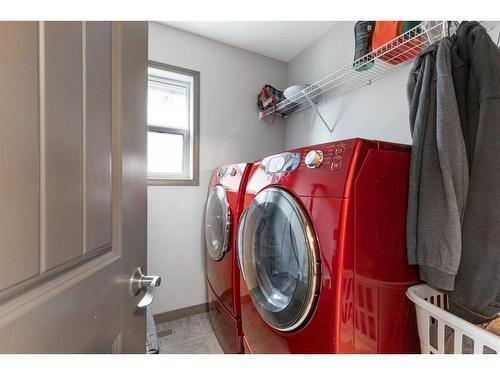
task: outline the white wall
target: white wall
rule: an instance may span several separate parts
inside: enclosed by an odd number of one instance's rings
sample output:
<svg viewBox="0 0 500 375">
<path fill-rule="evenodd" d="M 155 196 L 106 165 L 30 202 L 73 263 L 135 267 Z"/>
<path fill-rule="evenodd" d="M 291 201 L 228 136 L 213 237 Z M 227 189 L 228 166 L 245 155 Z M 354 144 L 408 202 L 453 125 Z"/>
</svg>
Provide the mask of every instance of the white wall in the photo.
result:
<svg viewBox="0 0 500 375">
<path fill-rule="evenodd" d="M 286 148 L 291 148 L 355 137 L 361 137 L 403 143 L 411 143 L 408 119 L 408 107 L 406 97 L 406 82 L 411 64 L 401 71 L 365 87 L 331 101 L 318 105 L 318 109 L 331 127 L 336 123 L 336 128 L 332 134 L 326 129 L 320 119 L 309 109 L 290 116 L 286 121 Z M 325 34 L 309 47 L 288 63 L 288 85 L 315 82 L 345 65 L 352 63 L 354 52 L 354 22 L 338 22 Z"/>
<path fill-rule="evenodd" d="M 272 125 L 259 121 L 255 103 L 257 93 L 265 82 L 283 88 L 286 83 L 286 64 L 281 62 L 155 23 L 149 23 L 149 59 L 172 65 L 199 71 L 201 76 L 200 121 L 200 186 L 190 187 L 150 186 L 148 190 L 148 274 L 161 275 L 163 280 L 153 304 L 153 310 L 156 314 L 206 302 L 205 253 L 202 223 L 204 208 L 211 172 L 215 167 L 228 163 L 254 160 L 283 150 L 285 137 L 283 123 L 279 122 Z"/>
</svg>

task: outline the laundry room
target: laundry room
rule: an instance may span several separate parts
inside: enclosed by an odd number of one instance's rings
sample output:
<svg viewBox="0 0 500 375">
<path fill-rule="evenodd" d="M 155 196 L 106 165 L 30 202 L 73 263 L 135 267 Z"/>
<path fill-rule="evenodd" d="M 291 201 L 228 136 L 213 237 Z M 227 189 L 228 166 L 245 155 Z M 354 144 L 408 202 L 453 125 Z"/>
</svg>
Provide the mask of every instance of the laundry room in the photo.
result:
<svg viewBox="0 0 500 375">
<path fill-rule="evenodd" d="M 497 297 L 499 272 L 497 250 L 484 250 L 484 256 L 497 259 L 495 265 L 468 260 L 470 269 L 459 272 L 460 257 L 467 257 L 467 244 L 461 245 L 461 220 L 466 220 L 465 200 L 475 174 L 469 174 L 471 151 L 462 130 L 466 109 L 459 107 L 468 90 L 484 90 L 461 80 L 457 51 L 471 27 L 480 30 L 495 58 L 484 55 L 491 80 L 498 79 L 499 22 L 405 21 L 342 21 L 334 22 L 165 22 L 149 24 L 149 66 L 191 68 L 200 80 L 200 116 L 193 142 L 196 184 L 153 180 L 148 188 L 148 271 L 166 277 L 151 306 L 156 320 L 160 353 L 421 353 L 471 353 L 495 351 L 490 345 L 498 345 Z M 457 317 L 467 324 L 482 324 L 476 335 L 448 321 Z M 490 273 L 472 289 L 464 285 L 472 282 L 471 272 Z M 484 117 L 495 116 L 499 104 L 485 105 Z M 424 56 L 431 51 L 435 63 L 430 71 L 418 65 L 430 63 Z M 491 232 L 472 235 L 474 241 L 487 242 Z M 474 225 L 492 225 L 493 216 Z M 482 288 L 486 289 L 481 303 L 475 299 Z M 444 311 L 438 318 L 431 301 Z M 456 299 L 449 299 L 457 282 Z M 398 331 L 402 340 L 393 340 Z M 460 59 L 472 59 L 473 53 Z"/>
<path fill-rule="evenodd" d="M 313 0 L 196 1 L 122 0 L 120 7 L 90 0 L 69 6 L 59 0 L 21 1 L 0 14 L 0 358 L 5 371 L 53 372 L 176 372 L 301 373 L 334 368 L 341 371 L 420 374 L 430 367 L 453 373 L 489 372 L 500 367 L 500 11 L 485 0 L 476 0 L 468 9 L 424 0 L 407 8 L 392 0 L 343 4 Z"/>
</svg>

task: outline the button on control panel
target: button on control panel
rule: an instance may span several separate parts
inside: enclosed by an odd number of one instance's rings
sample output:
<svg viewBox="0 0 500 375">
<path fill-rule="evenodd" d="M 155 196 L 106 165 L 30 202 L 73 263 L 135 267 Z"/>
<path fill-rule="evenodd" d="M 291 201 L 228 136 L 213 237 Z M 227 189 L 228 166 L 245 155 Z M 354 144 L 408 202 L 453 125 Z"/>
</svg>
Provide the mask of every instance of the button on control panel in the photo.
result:
<svg viewBox="0 0 500 375">
<path fill-rule="evenodd" d="M 221 177 L 231 176 L 232 177 L 236 176 L 238 171 L 237 170 L 235 167 L 220 167 L 218 171 L 218 176 Z"/>
<path fill-rule="evenodd" d="M 314 169 L 320 167 L 322 164 L 324 159 L 323 152 L 319 150 L 310 150 L 305 157 L 304 162 L 306 166 L 310 169 Z"/>
<path fill-rule="evenodd" d="M 330 167 L 331 171 L 335 172 L 339 170 L 341 166 L 341 158 L 339 157 L 335 157 L 332 162 Z"/>
<path fill-rule="evenodd" d="M 334 155 L 340 156 L 345 150 L 345 146 L 343 145 L 338 145 L 335 149 L 334 153 L 336 154 Z"/>
</svg>

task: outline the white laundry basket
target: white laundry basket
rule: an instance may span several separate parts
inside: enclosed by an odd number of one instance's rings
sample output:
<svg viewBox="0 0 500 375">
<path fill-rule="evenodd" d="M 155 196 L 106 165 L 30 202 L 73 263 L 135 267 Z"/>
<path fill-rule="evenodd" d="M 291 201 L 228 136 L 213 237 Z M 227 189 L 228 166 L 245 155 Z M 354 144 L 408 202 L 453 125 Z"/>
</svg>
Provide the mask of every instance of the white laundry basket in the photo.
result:
<svg viewBox="0 0 500 375">
<path fill-rule="evenodd" d="M 485 354 L 500 354 L 500 337 L 470 323 L 448 312 L 448 299 L 447 295 L 441 292 L 437 291 L 425 284 L 410 287 L 406 294 L 410 300 L 415 303 L 419 336 L 420 340 L 421 350 L 422 354 L 442 354 L 453 353 L 460 354 L 464 353 Z"/>
</svg>

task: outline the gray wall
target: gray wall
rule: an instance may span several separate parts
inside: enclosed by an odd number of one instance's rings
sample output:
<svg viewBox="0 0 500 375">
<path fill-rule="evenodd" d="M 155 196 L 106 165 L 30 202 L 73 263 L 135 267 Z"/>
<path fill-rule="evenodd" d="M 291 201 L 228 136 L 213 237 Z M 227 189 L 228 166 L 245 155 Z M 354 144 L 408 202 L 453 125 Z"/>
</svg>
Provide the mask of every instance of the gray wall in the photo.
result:
<svg viewBox="0 0 500 375">
<path fill-rule="evenodd" d="M 289 148 L 327 142 L 335 140 L 356 137 L 385 140 L 402 143 L 410 143 L 411 139 L 408 124 L 408 108 L 406 100 L 406 83 L 410 66 L 409 64 L 405 69 L 391 76 L 329 102 L 322 103 L 317 107 L 331 127 L 336 124 L 335 131 L 331 135 L 321 121 L 311 110 L 306 110 L 289 117 L 286 122 L 286 147 Z M 324 77 L 345 65 L 352 62 L 354 51 L 354 37 L 353 32 L 354 22 L 338 22 L 323 36 L 288 63 L 288 84 L 312 83 Z"/>
<path fill-rule="evenodd" d="M 192 187 L 152 186 L 148 187 L 148 273 L 161 275 L 164 279 L 153 304 L 153 310 L 156 314 L 206 302 L 205 265 L 205 252 L 202 226 L 204 208 L 210 176 L 214 168 L 227 163 L 249 161 L 284 150 L 285 135 L 283 123 L 267 124 L 258 120 L 258 115 L 255 104 L 256 95 L 265 82 L 283 88 L 286 83 L 286 64 L 278 61 L 155 23 L 149 23 L 149 59 L 201 72 L 200 125 L 200 186 Z"/>
</svg>

